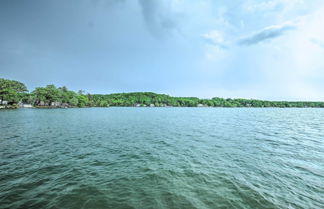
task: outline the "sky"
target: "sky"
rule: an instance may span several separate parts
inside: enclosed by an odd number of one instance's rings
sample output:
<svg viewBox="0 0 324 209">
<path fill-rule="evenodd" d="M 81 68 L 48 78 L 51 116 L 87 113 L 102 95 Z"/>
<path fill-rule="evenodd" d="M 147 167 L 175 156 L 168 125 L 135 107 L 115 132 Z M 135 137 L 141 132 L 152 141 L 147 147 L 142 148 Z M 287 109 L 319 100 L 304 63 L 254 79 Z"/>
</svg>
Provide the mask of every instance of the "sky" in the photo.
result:
<svg viewBox="0 0 324 209">
<path fill-rule="evenodd" d="M 273 100 L 301 100 L 324 101 L 324 0 L 318 0 L 132 0 L 0 0 L 0 77 L 8 79 L 18 80 L 26 84 L 29 90 L 49 84 L 67 87 L 72 90 L 83 90 L 92 93 L 136 92 L 140 91 L 162 93 L 174 96 L 196 96 L 202 98 L 222 97 L 227 98 L 249 98 Z"/>
</svg>

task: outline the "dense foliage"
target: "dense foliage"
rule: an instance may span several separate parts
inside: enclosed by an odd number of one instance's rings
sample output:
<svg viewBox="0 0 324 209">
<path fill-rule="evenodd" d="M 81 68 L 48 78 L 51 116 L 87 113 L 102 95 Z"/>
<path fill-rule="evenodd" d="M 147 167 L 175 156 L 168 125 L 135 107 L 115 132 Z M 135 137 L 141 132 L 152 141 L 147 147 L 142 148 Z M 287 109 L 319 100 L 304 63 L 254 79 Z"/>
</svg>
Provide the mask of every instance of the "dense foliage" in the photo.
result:
<svg viewBox="0 0 324 209">
<path fill-rule="evenodd" d="M 15 104 L 19 102 L 21 97 L 24 92 L 27 92 L 27 88 L 26 87 L 23 83 L 17 81 L 4 79 L 0 78 L 0 101 L 7 101 L 9 105 L 10 104 Z"/>
<path fill-rule="evenodd" d="M 0 79 L 0 100 L 9 102 L 8 104 L 26 103 L 41 107 L 101 107 L 114 106 L 146 106 L 163 107 L 167 106 L 182 107 L 201 107 L 205 106 L 212 107 L 324 107 L 324 102 L 304 102 L 300 101 L 296 102 L 278 101 L 269 101 L 249 99 L 226 99 L 217 97 L 210 99 L 200 99 L 196 97 L 172 97 L 168 95 L 148 92 L 123 93 L 109 94 L 84 94 L 84 90 L 77 93 L 69 90 L 65 87 L 57 87 L 53 85 L 48 85 L 45 87 L 40 87 L 29 93 L 27 93 L 27 89 L 25 85 L 17 81 L 8 80 L 4 79 Z"/>
</svg>

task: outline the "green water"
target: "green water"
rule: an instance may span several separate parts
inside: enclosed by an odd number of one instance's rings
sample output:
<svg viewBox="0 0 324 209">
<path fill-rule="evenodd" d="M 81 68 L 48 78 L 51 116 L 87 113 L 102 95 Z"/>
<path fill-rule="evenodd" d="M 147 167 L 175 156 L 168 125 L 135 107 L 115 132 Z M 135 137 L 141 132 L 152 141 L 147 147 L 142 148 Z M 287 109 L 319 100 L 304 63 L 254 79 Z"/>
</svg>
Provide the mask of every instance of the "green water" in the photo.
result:
<svg viewBox="0 0 324 209">
<path fill-rule="evenodd" d="M 137 208 L 254 208 L 324 208 L 324 109 L 306 109 L 192 108 L 88 108 L 84 109 L 34 109 L 0 110 L 0 208 L 50 208 L 54 209 Z"/>
</svg>

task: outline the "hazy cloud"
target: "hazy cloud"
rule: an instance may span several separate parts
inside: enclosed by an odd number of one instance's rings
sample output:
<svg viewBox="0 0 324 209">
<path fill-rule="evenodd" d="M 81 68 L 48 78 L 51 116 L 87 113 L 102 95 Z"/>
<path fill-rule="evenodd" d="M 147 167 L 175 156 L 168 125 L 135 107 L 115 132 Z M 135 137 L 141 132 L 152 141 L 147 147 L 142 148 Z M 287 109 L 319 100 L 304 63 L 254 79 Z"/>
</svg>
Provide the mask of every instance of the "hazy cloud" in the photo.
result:
<svg viewBox="0 0 324 209">
<path fill-rule="evenodd" d="M 127 1 L 125 0 L 90 0 L 94 5 L 99 6 L 104 6 L 108 7 L 118 5 L 123 4 Z"/>
<path fill-rule="evenodd" d="M 245 7 L 247 11 L 252 12 L 262 12 L 272 10 L 278 10 L 291 9 L 297 6 L 303 5 L 304 1 L 305 0 L 270 0 L 266 1 L 254 1 L 254 3 L 250 1 L 246 1 L 247 3 L 247 5 Z"/>
<path fill-rule="evenodd" d="M 139 3 L 141 7 L 143 17 L 146 24 L 148 28 L 153 35 L 157 37 L 162 37 L 167 32 L 171 32 L 169 31 L 175 28 L 176 28 L 176 23 L 173 18 L 172 20 L 172 14 L 171 16 L 170 12 L 166 11 L 162 4 L 158 1 L 144 0 L 139 0 Z"/>
<path fill-rule="evenodd" d="M 265 28 L 262 30 L 250 36 L 240 39 L 238 42 L 239 45 L 248 46 L 256 44 L 267 40 L 276 38 L 284 34 L 285 32 L 296 29 L 296 26 L 290 23 L 289 24 L 277 25 L 272 26 Z"/>
<path fill-rule="evenodd" d="M 301 99 L 305 100 L 318 99 L 324 100 L 324 60 L 322 59 L 324 51 L 324 0 L 305 1 L 297 5 L 298 0 L 246 0 L 230 1 L 220 0 L 216 1 L 208 0 L 191 1 L 181 0 L 61 0 L 52 1 L 33 0 L 0 0 L 0 77 L 22 81 L 31 89 L 51 83 L 61 86 L 66 85 L 73 90 L 84 89 L 94 93 L 105 93 L 139 91 L 151 91 L 171 94 L 177 96 L 222 97 L 254 97 L 262 99 Z M 275 42 L 275 46 L 262 46 L 268 42 Z"/>
<path fill-rule="evenodd" d="M 324 49 L 324 42 L 320 40 L 316 39 L 311 39 L 311 42 Z"/>
</svg>

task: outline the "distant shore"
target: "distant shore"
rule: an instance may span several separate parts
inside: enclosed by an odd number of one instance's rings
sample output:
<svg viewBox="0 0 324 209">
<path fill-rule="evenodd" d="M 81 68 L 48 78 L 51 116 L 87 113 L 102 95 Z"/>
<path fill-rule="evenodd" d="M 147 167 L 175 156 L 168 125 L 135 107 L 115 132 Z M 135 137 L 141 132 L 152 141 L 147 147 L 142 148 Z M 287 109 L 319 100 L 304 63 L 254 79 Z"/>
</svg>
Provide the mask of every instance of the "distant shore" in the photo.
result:
<svg viewBox="0 0 324 209">
<path fill-rule="evenodd" d="M 155 107 L 145 106 L 114 106 L 98 107 L 94 106 L 84 107 L 76 107 L 78 106 L 72 107 L 63 107 L 43 106 L 36 106 L 20 107 L 16 105 L 12 105 L 2 106 L 0 104 L 0 110 L 13 109 L 66 109 L 85 108 L 112 108 L 116 107 L 135 108 L 232 108 L 248 108 L 246 109 L 255 108 L 277 108 L 286 109 L 297 108 L 301 109 L 318 108 L 322 108 L 320 107 L 218 107 L 202 106 L 198 107 L 198 106 L 193 107 L 185 106 L 159 106 Z"/>
<path fill-rule="evenodd" d="M 44 87 L 38 87 L 30 93 L 25 85 L 19 81 L 3 79 L 0 78 L 0 105 L 2 109 L 11 109 L 20 107 L 51 108 L 93 107 L 231 107 L 264 108 L 268 107 L 287 108 L 324 108 L 324 102 L 306 101 L 273 101 L 253 99 L 212 97 L 214 98 L 204 99 L 196 97 L 178 97 L 150 92 L 113 93 L 111 94 L 91 94 L 81 90 L 77 92 L 72 91 L 65 87 L 57 87 L 51 84 Z"/>
</svg>

